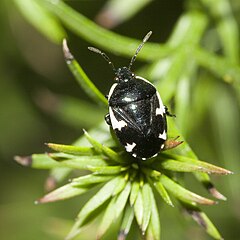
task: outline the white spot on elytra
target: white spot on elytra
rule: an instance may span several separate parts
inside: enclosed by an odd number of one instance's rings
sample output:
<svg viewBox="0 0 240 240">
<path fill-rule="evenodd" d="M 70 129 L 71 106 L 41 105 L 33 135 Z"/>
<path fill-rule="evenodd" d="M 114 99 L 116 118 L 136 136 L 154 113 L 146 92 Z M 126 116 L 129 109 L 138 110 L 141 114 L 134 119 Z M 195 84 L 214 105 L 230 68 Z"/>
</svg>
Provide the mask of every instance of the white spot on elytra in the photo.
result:
<svg viewBox="0 0 240 240">
<path fill-rule="evenodd" d="M 146 160 L 148 158 L 141 158 L 142 160 Z"/>
<path fill-rule="evenodd" d="M 166 140 L 167 136 L 166 135 L 166 131 L 164 130 L 162 134 L 159 134 L 159 138 L 164 139 L 162 140 Z"/>
<path fill-rule="evenodd" d="M 161 149 L 163 149 L 165 145 L 163 143 L 161 146 Z"/>
<path fill-rule="evenodd" d="M 156 108 L 156 117 L 158 115 L 162 115 L 163 113 L 161 109 L 162 108 Z"/>
<path fill-rule="evenodd" d="M 118 121 L 114 115 L 114 114 L 111 107 L 110 106 L 109 111 L 110 117 L 112 125 L 112 126 L 114 130 L 117 129 L 118 129 L 120 132 L 122 128 L 128 125 L 127 124 L 126 122 L 122 120 Z"/>
<path fill-rule="evenodd" d="M 136 145 L 137 144 L 133 142 L 132 144 L 127 143 L 127 146 L 126 144 L 125 148 L 127 152 L 132 152 L 133 149 Z"/>
<path fill-rule="evenodd" d="M 135 153 L 131 155 L 136 158 L 138 156 L 135 154 Z"/>
</svg>

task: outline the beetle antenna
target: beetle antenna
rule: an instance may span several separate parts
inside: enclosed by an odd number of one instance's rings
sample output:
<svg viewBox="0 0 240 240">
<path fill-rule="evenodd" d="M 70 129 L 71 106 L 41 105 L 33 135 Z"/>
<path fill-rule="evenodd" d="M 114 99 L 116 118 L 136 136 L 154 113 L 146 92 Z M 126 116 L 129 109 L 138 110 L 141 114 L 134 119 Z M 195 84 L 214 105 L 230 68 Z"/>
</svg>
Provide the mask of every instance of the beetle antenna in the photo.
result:
<svg viewBox="0 0 240 240">
<path fill-rule="evenodd" d="M 128 69 L 130 70 L 133 64 L 134 63 L 139 52 L 145 43 L 146 42 L 147 42 L 152 33 L 152 31 L 149 31 L 143 39 L 142 43 L 139 45 L 135 53 L 130 62 Z"/>
<path fill-rule="evenodd" d="M 100 54 L 107 62 L 108 62 L 109 66 L 110 64 L 114 72 L 116 72 L 116 70 L 113 63 L 112 62 L 108 56 L 103 52 L 102 53 L 99 49 L 92 47 L 88 47 L 89 50 L 96 53 Z"/>
</svg>

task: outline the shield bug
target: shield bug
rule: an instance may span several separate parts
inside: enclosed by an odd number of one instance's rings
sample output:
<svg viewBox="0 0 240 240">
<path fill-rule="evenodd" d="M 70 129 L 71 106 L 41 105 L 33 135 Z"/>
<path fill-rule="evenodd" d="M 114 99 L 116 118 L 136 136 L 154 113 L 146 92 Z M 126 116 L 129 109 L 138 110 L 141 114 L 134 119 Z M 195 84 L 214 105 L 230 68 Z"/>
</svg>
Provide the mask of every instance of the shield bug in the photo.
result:
<svg viewBox="0 0 240 240">
<path fill-rule="evenodd" d="M 182 141 L 175 141 L 177 139 L 167 140 L 167 126 L 166 115 L 173 116 L 168 111 L 166 106 L 164 106 L 160 95 L 152 83 L 145 79 L 134 74 L 131 70 L 131 68 L 139 52 L 152 33 L 151 30 L 144 38 L 142 42 L 138 47 L 127 68 L 126 66 L 117 69 L 106 54 L 98 49 L 90 46 L 88 49 L 99 54 L 111 65 L 115 75 L 115 82 L 112 86 L 107 97 L 109 105 L 109 112 L 105 117 L 106 123 L 112 127 L 120 143 L 124 146 L 126 151 L 136 158 L 144 160 L 155 156 L 162 150 L 173 148 L 182 143 Z"/>
</svg>

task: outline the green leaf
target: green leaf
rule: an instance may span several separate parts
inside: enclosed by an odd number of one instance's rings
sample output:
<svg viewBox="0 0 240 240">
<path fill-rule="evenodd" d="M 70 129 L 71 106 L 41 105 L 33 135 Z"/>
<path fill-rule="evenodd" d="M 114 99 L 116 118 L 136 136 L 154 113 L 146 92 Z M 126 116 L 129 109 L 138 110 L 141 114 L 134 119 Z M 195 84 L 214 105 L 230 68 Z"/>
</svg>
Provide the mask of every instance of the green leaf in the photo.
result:
<svg viewBox="0 0 240 240">
<path fill-rule="evenodd" d="M 50 169 L 58 167 L 61 167 L 61 165 L 56 161 L 51 158 L 46 154 L 34 154 L 30 157 L 31 159 L 31 166 L 32 168 L 43 169 Z"/>
<path fill-rule="evenodd" d="M 121 178 L 118 183 L 118 184 L 114 190 L 112 194 L 114 196 L 119 194 L 125 187 L 127 183 L 127 182 L 126 178 L 122 175 L 121 174 Z"/>
<path fill-rule="evenodd" d="M 128 234 L 132 225 L 132 224 L 134 217 L 134 212 L 133 208 L 129 205 L 127 204 L 124 214 L 120 229 L 119 233 L 118 240 L 124 240 Z"/>
<path fill-rule="evenodd" d="M 223 175 L 232 174 L 232 172 L 230 171 L 205 162 L 204 161 L 200 161 L 193 158 L 187 157 L 180 155 L 164 153 L 159 156 L 165 161 L 161 163 L 163 168 L 171 170 L 176 172 L 179 167 L 179 171 L 184 171 L 185 168 L 187 172 L 188 171 L 200 171 L 205 172 L 209 174 L 218 174 Z M 170 159 L 168 160 L 164 160 L 165 159 Z"/>
<path fill-rule="evenodd" d="M 58 144 L 52 143 L 47 143 L 47 146 L 52 149 L 56 151 L 68 154 L 76 155 L 78 156 L 85 155 L 94 155 L 94 151 L 93 148 L 89 147 L 84 147 L 69 145 Z"/>
<path fill-rule="evenodd" d="M 94 167 L 96 172 L 99 168 L 109 165 L 108 164 L 105 160 L 103 160 L 101 156 L 83 156 L 75 157 L 71 159 L 61 159 L 57 157 L 55 157 L 52 153 L 51 157 L 56 160 L 59 165 L 56 166 L 60 167 L 59 166 L 72 168 L 75 169 L 82 169 L 94 171 Z"/>
<path fill-rule="evenodd" d="M 84 133 L 89 142 L 90 142 L 96 151 L 97 152 L 101 154 L 102 153 L 106 156 L 110 158 L 112 160 L 119 163 L 123 163 L 124 162 L 123 158 L 119 156 L 119 154 L 112 150 L 112 149 L 101 144 L 91 137 L 87 132 L 87 131 L 84 130 Z"/>
<path fill-rule="evenodd" d="M 150 177 L 156 178 L 160 176 L 161 174 L 161 172 L 154 170 L 149 168 L 141 167 L 141 169 L 145 174 L 146 175 Z"/>
<path fill-rule="evenodd" d="M 133 205 L 135 202 L 137 198 L 140 186 L 140 183 L 139 182 L 135 180 L 136 181 L 133 181 L 131 190 L 130 199 L 130 206 L 134 206 Z"/>
<path fill-rule="evenodd" d="M 87 169 L 93 172 L 95 173 L 93 174 L 104 174 L 108 175 L 117 174 L 125 170 L 125 168 L 123 168 L 120 166 L 88 166 Z"/>
<path fill-rule="evenodd" d="M 125 187 L 123 191 L 118 195 L 115 205 L 115 218 L 118 218 L 123 211 L 123 210 L 126 205 L 131 189 L 131 184 L 132 183 L 128 182 Z"/>
<path fill-rule="evenodd" d="M 116 188 L 122 178 L 120 177 L 116 177 L 110 181 L 103 186 L 84 206 L 80 212 L 77 217 L 77 219 L 73 227 L 67 237 L 67 239 L 72 239 L 77 233 L 78 235 L 79 228 L 85 224 L 92 219 L 96 217 L 96 214 L 94 217 L 94 212 L 102 206 L 105 202 L 111 198 L 115 188 Z"/>
<path fill-rule="evenodd" d="M 108 106 L 106 105 L 108 104 L 107 100 L 101 92 L 96 87 L 91 81 L 83 70 L 70 51 L 67 45 L 66 39 L 64 39 L 63 44 L 63 49 L 65 60 L 70 70 L 82 88 L 86 93 L 86 94 L 94 100 L 97 104 L 102 103 L 102 105 Z"/>
<path fill-rule="evenodd" d="M 99 227 L 98 228 L 97 235 L 96 239 L 101 239 L 102 237 L 107 231 L 113 223 L 115 219 L 115 212 L 116 206 L 115 204 L 117 196 L 116 198 L 116 196 L 112 198 L 105 211 Z"/>
<path fill-rule="evenodd" d="M 145 232 L 148 226 L 150 219 L 152 211 L 152 205 L 151 198 L 152 190 L 149 184 L 150 183 L 145 183 L 142 188 L 142 192 L 143 208 L 143 218 L 141 228 L 143 234 L 145 234 Z"/>
<path fill-rule="evenodd" d="M 66 35 L 65 31 L 64 30 L 60 24 L 57 18 L 52 14 L 51 14 L 42 6 L 41 1 L 37 0 L 14 0 L 15 3 L 18 8 L 23 15 L 28 21 L 31 24 L 35 27 L 36 27 L 38 31 L 45 35 L 47 38 L 55 43 L 60 43 L 62 40 Z"/>
<path fill-rule="evenodd" d="M 211 205 L 217 204 L 216 203 L 216 202 L 212 200 L 202 197 L 186 189 L 181 186 L 165 175 L 162 174 L 160 177 L 160 180 L 159 180 L 168 191 L 170 193 L 171 193 L 177 198 L 186 203 L 196 206 L 196 204 Z"/>
<path fill-rule="evenodd" d="M 205 213 L 198 208 L 197 207 L 185 206 L 185 207 L 187 211 L 191 216 L 200 226 L 204 228 L 207 233 L 212 237 L 217 240 L 223 240 L 222 236 L 220 234 L 217 229 Z"/>
<path fill-rule="evenodd" d="M 140 227 L 142 226 L 143 218 L 143 204 L 142 191 L 138 191 L 137 193 L 137 197 L 135 202 L 133 206 L 134 206 L 134 212 L 137 222 Z"/>
<path fill-rule="evenodd" d="M 179 172 L 193 172 L 197 171 L 210 173 L 207 170 L 202 167 L 195 164 L 193 164 L 185 163 L 173 160 L 165 160 L 161 162 L 161 167 L 166 170 L 174 171 Z"/>
<path fill-rule="evenodd" d="M 105 49 L 109 50 L 114 53 L 131 57 L 141 42 L 141 41 L 126 37 L 120 35 L 113 32 L 107 30 L 99 26 L 85 17 L 81 14 L 70 7 L 62 1 L 58 1 L 44 0 L 46 7 L 62 21 L 69 29 L 89 42 Z M 154 43 L 147 43 L 137 58 L 148 60 L 155 59 L 161 56 L 168 56 L 172 49 L 167 46 L 162 45 Z"/>
<path fill-rule="evenodd" d="M 116 220 L 123 211 L 124 208 L 127 202 L 129 194 L 130 194 L 131 186 L 130 182 L 128 182 L 124 189 L 119 195 L 115 195 L 108 206 L 105 212 L 98 231 L 97 238 L 97 239 L 101 239 L 102 237 L 106 232 L 114 221 L 115 220 Z"/>
<path fill-rule="evenodd" d="M 172 160 L 168 159 L 170 160 L 165 160 L 161 162 L 161 167 L 164 169 L 172 171 L 181 172 L 195 172 L 199 171 L 200 172 L 204 172 L 210 174 L 224 174 L 222 168 L 203 162 L 198 161 L 193 163 L 181 162 L 174 160 Z"/>
<path fill-rule="evenodd" d="M 47 194 L 43 197 L 36 201 L 36 203 L 46 203 L 51 202 L 68 199 L 81 194 L 84 193 L 89 190 L 89 187 L 79 188 L 81 187 L 76 187 L 73 185 L 75 184 L 69 183 Z"/>
<path fill-rule="evenodd" d="M 94 167 L 96 171 L 101 167 L 107 166 L 109 164 L 109 160 L 108 162 L 104 161 L 101 156 L 79 156 L 77 157 L 69 155 L 72 158 L 60 157 L 65 155 L 49 154 L 33 154 L 32 156 L 28 157 L 21 157 L 17 156 L 16 155 L 15 160 L 22 165 L 29 166 L 33 168 L 40 169 L 51 169 L 60 167 L 66 168 L 77 169 L 94 170 Z M 118 171 L 115 168 L 115 172 L 123 171 L 121 167 Z M 111 172 L 103 168 L 102 171 L 106 170 L 106 172 Z"/>
<path fill-rule="evenodd" d="M 72 179 L 72 181 L 71 182 L 74 187 L 80 187 L 87 186 L 93 184 L 100 183 L 108 181 L 114 177 L 110 175 L 101 175 L 89 174 L 87 175 Z"/>
<path fill-rule="evenodd" d="M 151 203 L 152 209 L 151 216 L 148 228 L 146 234 L 146 239 L 149 240 L 160 240 L 160 230 L 161 230 L 159 213 L 156 202 L 154 196 L 153 192 L 151 190 L 150 198 L 151 196 Z"/>
<path fill-rule="evenodd" d="M 154 183 L 153 183 L 155 188 L 165 202 L 169 205 L 173 207 L 174 207 L 174 206 L 166 190 L 160 181 L 154 181 Z"/>
</svg>

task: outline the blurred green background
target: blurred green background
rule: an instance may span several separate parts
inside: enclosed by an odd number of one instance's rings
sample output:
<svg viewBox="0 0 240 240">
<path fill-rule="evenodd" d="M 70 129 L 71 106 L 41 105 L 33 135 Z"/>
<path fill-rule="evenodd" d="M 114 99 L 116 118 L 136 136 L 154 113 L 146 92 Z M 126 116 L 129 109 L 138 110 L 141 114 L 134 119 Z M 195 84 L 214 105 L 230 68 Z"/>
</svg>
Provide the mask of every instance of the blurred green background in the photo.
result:
<svg viewBox="0 0 240 240">
<path fill-rule="evenodd" d="M 95 119 L 88 119 L 84 122 L 81 116 L 82 111 L 79 107 L 89 100 L 68 70 L 62 55 L 61 45 L 49 40 L 37 30 L 21 13 L 15 2 L 22 2 L 2 0 L 0 4 L 0 27 L 1 31 L 0 58 L 0 183 L 1 190 L 0 207 L 0 239 L 16 240 L 41 239 L 63 239 L 70 227 L 79 209 L 85 201 L 83 197 L 52 204 L 41 205 L 35 206 L 33 201 L 44 194 L 44 181 L 48 174 L 46 171 L 33 170 L 19 166 L 13 160 L 13 155 L 26 155 L 47 151 L 44 142 L 52 142 L 70 144 L 82 134 L 82 128 L 88 128 L 94 125 Z M 232 87 L 200 69 L 194 83 L 191 87 L 193 94 L 192 102 L 188 107 L 189 111 L 179 119 L 181 131 L 200 158 L 233 171 L 235 175 L 223 177 L 212 177 L 217 187 L 229 200 L 225 202 L 221 202 L 216 206 L 203 208 L 225 238 L 231 240 L 239 239 L 240 211 L 239 205 L 240 199 L 239 181 L 240 131 L 239 91 L 235 91 Z M 198 6 L 198 1 L 160 0 L 156 1 L 145 1 L 144 5 L 132 16 L 115 26 L 113 31 L 139 40 L 150 30 L 154 31 L 150 41 L 164 43 L 170 35 L 178 19 L 185 10 L 191 11 L 192 4 Z M 90 78 L 99 88 L 103 93 L 107 92 L 112 83 L 112 73 L 103 61 L 89 53 L 86 47 L 93 44 L 81 38 L 67 28 L 64 28 L 68 36 L 68 41 L 72 51 Z M 187 217 L 183 222 L 181 213 L 167 206 L 161 206 L 162 239 L 178 240 L 183 239 L 211 239 L 200 228 Z M 99 14 L 107 1 L 99 0 L 83 1 L 66 1 L 66 3 L 92 20 L 97 20 L 109 27 L 109 21 L 104 22 Z M 210 24 L 208 34 L 203 39 L 203 45 L 220 53 L 219 40 L 216 36 L 215 22 L 209 16 Z M 227 2 L 231 5 L 233 15 L 237 24 L 237 31 L 240 31 L 240 0 L 224 1 L 215 0 L 217 9 L 218 2 Z M 128 59 L 108 53 L 115 65 L 120 66 L 128 64 Z M 195 191 L 197 185 L 192 178 L 187 176 L 188 186 L 196 192 L 206 194 L 200 187 Z M 100 122 L 105 112 L 96 109 L 97 113 L 96 121 Z M 137 61 L 133 69 L 138 69 L 143 66 L 143 62 Z M 89 228 L 86 232 L 86 239 L 92 239 L 89 235 Z M 237 49 L 238 63 L 239 67 L 239 49 Z M 235 41 L 240 42 L 238 37 Z"/>
</svg>

